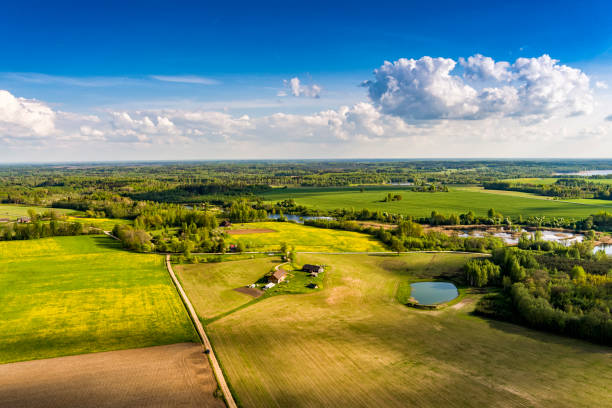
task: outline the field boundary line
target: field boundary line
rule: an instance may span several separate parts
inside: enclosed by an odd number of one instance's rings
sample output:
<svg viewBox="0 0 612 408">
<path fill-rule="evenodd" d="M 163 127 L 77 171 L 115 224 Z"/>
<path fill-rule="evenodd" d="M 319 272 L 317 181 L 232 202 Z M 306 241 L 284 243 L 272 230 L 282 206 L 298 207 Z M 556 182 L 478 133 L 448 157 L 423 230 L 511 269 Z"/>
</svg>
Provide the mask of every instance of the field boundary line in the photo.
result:
<svg viewBox="0 0 612 408">
<path fill-rule="evenodd" d="M 221 368 L 215 355 L 211 344 L 197 315 L 193 307 L 175 274 L 171 265 L 170 259 L 170 255 L 166 255 L 166 266 L 176 288 L 180 295 L 199 336 L 201 339 L 205 348 L 208 353 L 208 357 L 219 386 L 224 396 L 226 404 L 229 408 L 237 408 L 237 405 L 228 386 Z"/>
</svg>

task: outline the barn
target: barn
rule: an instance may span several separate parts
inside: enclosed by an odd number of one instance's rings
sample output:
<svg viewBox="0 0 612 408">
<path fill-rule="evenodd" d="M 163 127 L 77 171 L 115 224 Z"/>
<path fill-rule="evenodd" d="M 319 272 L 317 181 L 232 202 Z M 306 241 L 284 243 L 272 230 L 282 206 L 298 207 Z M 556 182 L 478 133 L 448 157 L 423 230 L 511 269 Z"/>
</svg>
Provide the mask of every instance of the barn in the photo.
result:
<svg viewBox="0 0 612 408">
<path fill-rule="evenodd" d="M 273 274 L 268 278 L 268 282 L 275 283 L 277 284 L 285 280 L 287 276 L 287 271 L 283 269 L 279 268 L 280 269 L 275 270 Z"/>
</svg>

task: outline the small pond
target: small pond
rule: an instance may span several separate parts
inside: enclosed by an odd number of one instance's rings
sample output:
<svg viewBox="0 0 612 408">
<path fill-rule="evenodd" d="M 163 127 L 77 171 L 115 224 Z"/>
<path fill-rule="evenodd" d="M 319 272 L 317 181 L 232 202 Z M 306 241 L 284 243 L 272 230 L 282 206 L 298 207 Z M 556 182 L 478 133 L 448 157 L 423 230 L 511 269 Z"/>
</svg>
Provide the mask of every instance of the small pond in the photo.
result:
<svg viewBox="0 0 612 408">
<path fill-rule="evenodd" d="M 612 256 L 612 245 L 608 244 L 601 244 L 594 247 L 593 250 L 594 253 L 600 250 L 603 250 L 608 256 Z"/>
<path fill-rule="evenodd" d="M 563 173 L 555 173 L 552 175 L 561 176 L 571 175 L 586 176 L 593 176 L 604 175 L 608 175 L 612 174 L 612 169 L 607 169 L 603 170 L 586 170 L 577 172 Z"/>
<path fill-rule="evenodd" d="M 331 217 L 315 216 L 304 216 L 288 214 L 284 214 L 284 217 L 291 221 L 303 224 L 305 219 L 306 220 L 333 220 L 333 218 Z M 280 214 L 268 214 L 268 219 L 276 219 L 280 218 Z"/>
<path fill-rule="evenodd" d="M 431 305 L 448 302 L 456 298 L 459 294 L 457 289 L 454 284 L 447 282 L 418 282 L 411 284 L 411 297 L 415 299 L 420 305 Z"/>
</svg>

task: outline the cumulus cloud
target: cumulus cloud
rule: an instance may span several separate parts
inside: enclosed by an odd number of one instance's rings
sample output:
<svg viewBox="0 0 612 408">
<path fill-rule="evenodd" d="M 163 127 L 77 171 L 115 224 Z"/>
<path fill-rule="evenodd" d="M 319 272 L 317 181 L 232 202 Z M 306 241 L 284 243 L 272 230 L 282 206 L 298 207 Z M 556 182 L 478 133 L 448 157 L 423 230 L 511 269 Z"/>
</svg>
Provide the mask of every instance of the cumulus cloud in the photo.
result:
<svg viewBox="0 0 612 408">
<path fill-rule="evenodd" d="M 374 79 L 362 83 L 368 89 L 369 97 L 381 112 L 409 120 L 458 119 L 482 119 L 494 115 L 528 119 L 537 121 L 554 116 L 573 116 L 591 113 L 593 109 L 593 94 L 588 76 L 578 69 L 563 65 L 546 55 L 536 58 L 519 58 L 513 64 L 503 61 L 497 62 L 488 56 L 476 55 L 459 61 L 463 71 L 463 77 L 454 71 L 457 64 L 453 59 L 425 57 L 418 59 L 400 59 L 392 63 L 386 62 L 374 72 Z"/>
<path fill-rule="evenodd" d="M 595 83 L 595 87 L 599 89 L 608 89 L 608 84 L 604 81 L 596 81 Z"/>
<path fill-rule="evenodd" d="M 509 63 L 504 61 L 496 62 L 491 58 L 478 54 L 468 57 L 467 59 L 459 58 L 459 63 L 465 69 L 464 76 L 475 80 L 485 80 L 508 81 L 511 79 L 511 75 L 509 71 L 510 65 Z"/>
<path fill-rule="evenodd" d="M 291 95 L 297 97 L 303 96 L 304 97 L 319 98 L 322 90 L 322 87 L 316 84 L 308 85 L 303 84 L 298 77 L 294 77 L 289 80 L 284 80 L 283 82 L 285 89 L 278 92 L 277 96 L 284 96 Z"/>
<path fill-rule="evenodd" d="M 31 99 L 19 98 L 14 96 L 6 90 L 0 90 L 0 136 L 7 137 L 41 137 L 51 134 L 55 129 L 55 125 L 56 113 L 47 105 L 39 101 Z"/>
</svg>

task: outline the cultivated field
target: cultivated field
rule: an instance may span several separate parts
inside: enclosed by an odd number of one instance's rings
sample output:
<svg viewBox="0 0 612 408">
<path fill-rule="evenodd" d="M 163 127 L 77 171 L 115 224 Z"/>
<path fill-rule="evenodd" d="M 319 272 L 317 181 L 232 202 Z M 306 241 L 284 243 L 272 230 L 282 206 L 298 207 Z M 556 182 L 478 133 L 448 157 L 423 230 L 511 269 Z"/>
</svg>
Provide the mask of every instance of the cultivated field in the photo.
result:
<svg viewBox="0 0 612 408">
<path fill-rule="evenodd" d="M 37 359 L 101 351 L 195 341 L 195 334 L 186 312 L 168 276 L 161 256 L 131 253 L 120 249 L 119 244 L 105 236 L 51 237 L 37 240 L 0 242 L 0 363 Z"/>
<path fill-rule="evenodd" d="M 231 229 L 241 230 L 241 234 L 231 235 L 227 242 L 234 243 L 241 241 L 248 245 L 249 250 L 270 251 L 275 251 L 279 250 L 281 242 L 286 242 L 289 246 L 294 245 L 297 251 L 333 252 L 344 251 L 384 251 L 385 249 L 380 242 L 368 235 L 354 232 L 316 228 L 293 223 L 279 222 L 258 222 L 260 223 L 236 224 Z M 273 230 L 264 232 L 249 234 L 245 233 L 246 229 L 261 230 Z"/>
<path fill-rule="evenodd" d="M 207 360 L 203 355 L 201 346 L 192 342 L 164 346 L 90 354 L 0 365 L 0 406 L 15 408 L 32 408 L 95 407 L 99 408 L 158 407 L 225 407 L 224 403 L 214 396 L 217 385 Z"/>
<path fill-rule="evenodd" d="M 460 302 L 441 311 L 428 312 L 409 308 L 397 302 L 396 293 L 399 284 L 413 279 L 457 273 L 469 255 L 447 254 L 411 254 L 400 256 L 334 255 L 300 255 L 299 261 L 330 265 L 322 290 L 311 294 L 274 296 L 249 305 L 209 324 L 207 330 L 237 398 L 246 407 L 316 407 L 320 406 L 349 407 L 394 407 L 417 406 L 473 407 L 494 406 L 602 407 L 612 405 L 612 354 L 609 348 L 531 330 L 510 324 L 487 320 L 470 315 L 476 295 L 468 295 Z M 242 273 L 243 265 L 229 261 L 227 274 Z M 195 298 L 194 288 L 186 288 L 190 297 Z"/>
<path fill-rule="evenodd" d="M 301 205 L 328 210 L 343 208 L 352 208 L 359 210 L 364 208 L 420 217 L 430 215 L 433 209 L 443 214 L 458 213 L 465 213 L 471 210 L 481 216 L 486 214 L 489 208 L 493 208 L 505 215 L 514 216 L 521 214 L 525 216 L 540 216 L 582 218 L 603 210 L 612 211 L 612 202 L 602 202 L 602 200 L 584 200 L 577 202 L 554 200 L 531 194 L 489 190 L 471 187 L 451 187 L 449 192 L 428 193 L 397 189 L 373 189 L 367 188 L 361 193 L 358 188 L 344 189 L 331 188 L 301 189 L 278 189 L 263 195 L 266 200 L 273 202 L 291 198 Z M 402 194 L 402 201 L 382 202 L 387 193 Z"/>
</svg>

